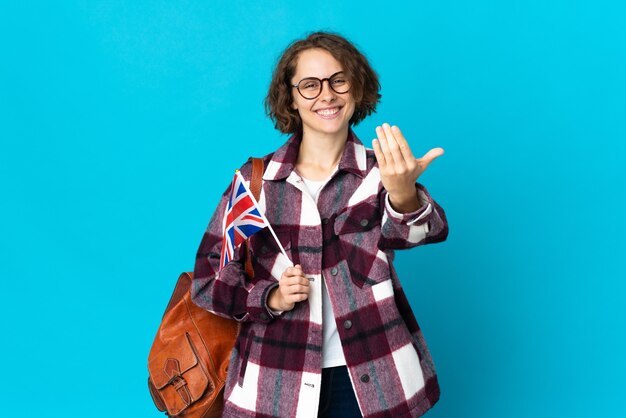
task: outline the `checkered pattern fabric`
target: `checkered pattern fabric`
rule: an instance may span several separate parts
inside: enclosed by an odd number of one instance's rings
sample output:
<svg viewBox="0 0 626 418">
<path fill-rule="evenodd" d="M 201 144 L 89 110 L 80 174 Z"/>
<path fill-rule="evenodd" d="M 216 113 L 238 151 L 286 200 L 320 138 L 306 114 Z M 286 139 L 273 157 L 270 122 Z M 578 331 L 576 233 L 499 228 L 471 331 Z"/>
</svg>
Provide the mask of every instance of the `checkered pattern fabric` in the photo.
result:
<svg viewBox="0 0 626 418">
<path fill-rule="evenodd" d="M 320 393 L 322 341 L 322 280 L 326 282 L 350 376 L 361 411 L 365 417 L 416 417 L 425 413 L 440 397 L 435 369 L 421 331 L 407 300 L 392 264 L 394 251 L 445 240 L 448 232 L 445 214 L 421 184 L 416 185 L 421 208 L 412 213 L 401 214 L 394 211 L 382 186 L 374 152 L 367 150 L 351 131 L 338 169 L 320 193 L 317 204 L 305 190 L 301 177 L 294 171 L 300 140 L 295 134 L 277 151 L 265 157 L 266 169 L 259 203 L 291 260 L 286 259 L 266 229 L 250 238 L 255 277 L 246 277 L 241 261 L 242 251 L 236 251 L 234 260 L 219 272 L 222 237 L 222 217 L 228 196 L 224 194 L 203 237 L 197 255 L 191 296 L 196 304 L 217 314 L 241 321 L 241 332 L 232 354 L 225 394 L 224 417 L 316 417 Z M 309 300 L 297 304 L 293 310 L 274 316 L 266 306 L 267 296 L 291 261 L 302 266 L 306 276 L 312 281 Z M 240 169 L 245 179 L 250 179 L 252 164 L 247 163 Z"/>
</svg>

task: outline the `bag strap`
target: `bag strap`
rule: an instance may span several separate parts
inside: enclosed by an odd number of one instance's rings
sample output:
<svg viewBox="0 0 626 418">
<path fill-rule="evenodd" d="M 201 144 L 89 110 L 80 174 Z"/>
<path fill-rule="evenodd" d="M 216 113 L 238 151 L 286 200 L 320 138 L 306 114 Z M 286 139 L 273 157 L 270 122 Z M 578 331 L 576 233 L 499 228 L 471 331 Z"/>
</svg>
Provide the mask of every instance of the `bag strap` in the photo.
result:
<svg viewBox="0 0 626 418">
<path fill-rule="evenodd" d="M 252 164 L 252 173 L 249 188 L 255 199 L 258 202 L 260 198 L 260 193 L 262 185 L 262 178 L 264 170 L 264 162 L 262 158 L 251 158 Z M 254 277 L 254 272 L 252 264 L 252 255 L 249 248 L 248 241 L 246 239 L 246 250 L 245 271 L 249 278 Z"/>
<path fill-rule="evenodd" d="M 262 178 L 264 170 L 264 162 L 262 158 L 251 158 L 252 162 L 252 174 L 250 184 L 250 190 L 257 202 L 258 202 L 260 198 L 260 194 L 262 183 Z"/>
</svg>

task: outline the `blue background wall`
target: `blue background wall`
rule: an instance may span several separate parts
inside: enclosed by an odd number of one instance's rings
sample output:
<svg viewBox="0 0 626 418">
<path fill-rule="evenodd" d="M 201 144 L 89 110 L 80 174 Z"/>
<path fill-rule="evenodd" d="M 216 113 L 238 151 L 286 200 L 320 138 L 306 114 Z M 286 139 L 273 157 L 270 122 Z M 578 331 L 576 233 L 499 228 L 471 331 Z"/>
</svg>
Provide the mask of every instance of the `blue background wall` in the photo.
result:
<svg viewBox="0 0 626 418">
<path fill-rule="evenodd" d="M 270 7 L 251 2 L 127 1 L 2 2 L 0 10 L 0 171 L 1 349 L 0 408 L 2 416 L 158 417 L 146 387 L 148 351 L 179 271 L 192 269 L 197 246 L 218 198 L 236 169 L 249 155 L 264 156 L 284 141 L 264 115 L 262 103 L 275 59 L 290 41 L 316 29 L 337 30 L 359 44 L 381 76 L 383 101 L 377 113 L 355 129 L 368 144 L 377 124 L 387 121 L 402 127 L 416 154 L 441 145 L 447 151 L 421 179 L 446 210 L 451 227 L 448 242 L 398 254 L 398 268 L 437 365 L 443 397 L 428 417 L 624 417 L 626 380 L 624 204 L 626 121 L 626 9 L 621 1 L 444 1 L 404 4 L 356 1 L 300 3 L 277 1 Z"/>
</svg>

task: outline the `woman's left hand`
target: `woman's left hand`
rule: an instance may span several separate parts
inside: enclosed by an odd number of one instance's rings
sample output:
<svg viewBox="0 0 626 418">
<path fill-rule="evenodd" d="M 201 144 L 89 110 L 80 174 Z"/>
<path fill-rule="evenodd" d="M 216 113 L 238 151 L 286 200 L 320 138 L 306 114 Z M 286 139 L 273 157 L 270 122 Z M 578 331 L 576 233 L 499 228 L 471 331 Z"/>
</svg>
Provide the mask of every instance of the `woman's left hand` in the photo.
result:
<svg viewBox="0 0 626 418">
<path fill-rule="evenodd" d="M 415 186 L 416 181 L 434 159 L 444 154 L 443 148 L 433 148 L 420 158 L 415 158 L 406 140 L 398 127 L 385 123 L 375 128 L 378 138 L 373 140 L 372 144 L 379 167 L 383 186 L 388 193 L 392 207 L 399 212 L 404 213 L 415 211 L 420 207 Z"/>
</svg>

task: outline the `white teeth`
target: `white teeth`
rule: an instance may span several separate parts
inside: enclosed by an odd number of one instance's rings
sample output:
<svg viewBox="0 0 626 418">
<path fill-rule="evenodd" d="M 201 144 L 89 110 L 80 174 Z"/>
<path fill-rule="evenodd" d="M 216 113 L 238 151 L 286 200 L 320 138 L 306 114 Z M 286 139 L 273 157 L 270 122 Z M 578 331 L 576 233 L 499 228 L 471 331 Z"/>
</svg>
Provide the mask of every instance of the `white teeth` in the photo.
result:
<svg viewBox="0 0 626 418">
<path fill-rule="evenodd" d="M 330 116 L 335 114 L 338 113 L 339 109 L 340 108 L 334 108 L 330 109 L 322 109 L 315 112 L 323 116 Z"/>
</svg>

